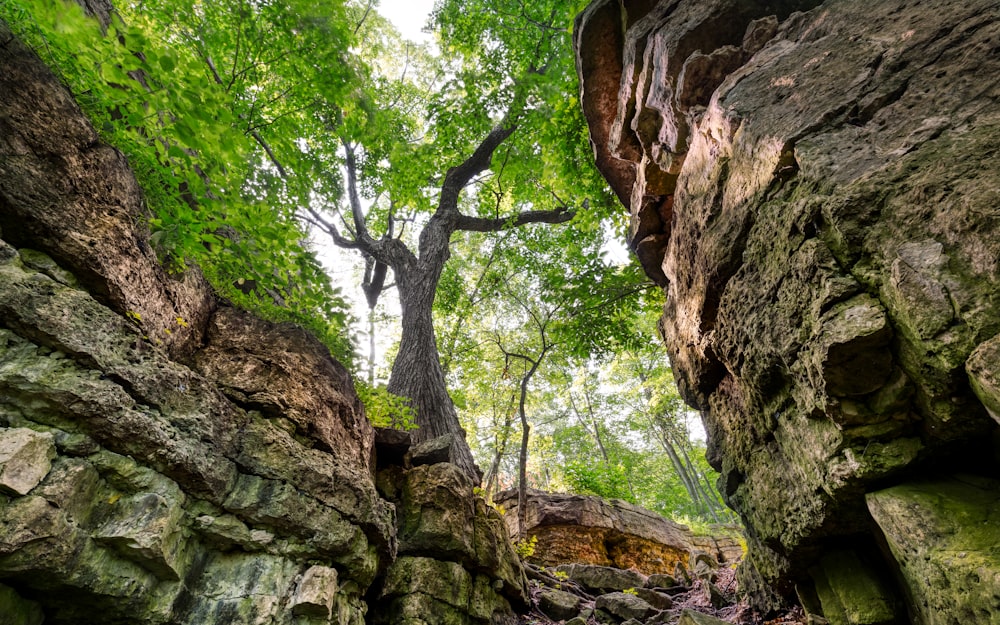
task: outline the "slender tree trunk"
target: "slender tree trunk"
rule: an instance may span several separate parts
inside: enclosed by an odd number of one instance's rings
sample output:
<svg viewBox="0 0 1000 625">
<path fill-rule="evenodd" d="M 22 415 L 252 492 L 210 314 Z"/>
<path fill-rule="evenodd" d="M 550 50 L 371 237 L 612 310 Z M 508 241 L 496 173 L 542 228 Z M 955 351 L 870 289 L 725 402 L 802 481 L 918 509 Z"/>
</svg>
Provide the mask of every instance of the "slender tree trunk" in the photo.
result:
<svg viewBox="0 0 1000 625">
<path fill-rule="evenodd" d="M 433 299 L 443 263 L 426 267 L 418 262 L 395 268 L 402 315 L 402 330 L 400 346 L 393 365 L 388 386 L 389 392 L 408 398 L 416 413 L 415 420 L 419 428 L 415 433 L 415 441 L 425 441 L 451 433 L 455 437 L 452 451 L 454 463 L 472 478 L 477 486 L 481 482 L 482 474 L 475 462 L 458 419 L 457 412 L 448 392 L 438 354 L 432 315 Z"/>
<path fill-rule="evenodd" d="M 522 428 L 521 444 L 519 458 L 518 514 L 518 524 L 519 536 L 521 540 L 527 540 L 527 482 L 526 469 L 528 453 L 528 447 L 530 432 L 530 426 L 527 420 L 524 408 L 524 396 L 526 393 L 526 388 L 522 393 L 520 413 Z"/>
<path fill-rule="evenodd" d="M 376 350 L 375 327 L 375 311 L 374 307 L 370 307 L 368 313 L 369 352 L 368 357 L 368 382 L 369 386 L 374 387 L 375 381 L 375 368 Z"/>
<path fill-rule="evenodd" d="M 498 434 L 498 438 L 494 455 L 488 471 L 484 480 L 486 494 L 489 500 L 492 500 L 493 495 L 496 493 L 500 464 L 509 444 L 513 414 L 512 410 L 515 397 L 512 393 L 510 400 L 510 404 L 504 411 L 504 417 L 503 424 Z"/>
</svg>

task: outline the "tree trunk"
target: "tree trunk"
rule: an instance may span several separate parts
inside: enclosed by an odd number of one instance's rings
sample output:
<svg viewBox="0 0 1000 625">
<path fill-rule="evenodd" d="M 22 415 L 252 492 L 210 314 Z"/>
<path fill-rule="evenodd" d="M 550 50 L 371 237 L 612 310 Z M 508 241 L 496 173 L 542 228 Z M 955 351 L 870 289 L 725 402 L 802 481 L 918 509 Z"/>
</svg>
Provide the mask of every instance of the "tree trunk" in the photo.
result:
<svg viewBox="0 0 1000 625">
<path fill-rule="evenodd" d="M 476 464 L 458 419 L 457 412 L 448 392 L 439 358 L 432 316 L 433 299 L 443 263 L 427 266 L 416 262 L 396 269 L 402 316 L 402 330 L 400 346 L 392 368 L 388 388 L 389 392 L 407 398 L 416 413 L 415 420 L 419 428 L 413 434 L 416 441 L 425 441 L 448 434 L 454 435 L 452 454 L 454 463 L 479 485 L 483 475 Z"/>
</svg>

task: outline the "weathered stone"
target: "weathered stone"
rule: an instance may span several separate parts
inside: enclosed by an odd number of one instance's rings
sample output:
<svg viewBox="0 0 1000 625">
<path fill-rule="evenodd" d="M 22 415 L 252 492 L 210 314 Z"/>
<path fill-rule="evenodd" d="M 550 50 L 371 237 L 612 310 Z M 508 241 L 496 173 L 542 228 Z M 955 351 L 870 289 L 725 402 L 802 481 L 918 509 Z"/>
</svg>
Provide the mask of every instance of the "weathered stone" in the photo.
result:
<svg viewBox="0 0 1000 625">
<path fill-rule="evenodd" d="M 645 583 L 645 577 L 635 571 L 618 569 L 611 567 L 577 564 L 560 565 L 556 570 L 565 572 L 571 580 L 592 591 L 618 591 L 643 587 Z"/>
<path fill-rule="evenodd" d="M 595 609 L 605 611 L 618 617 L 623 620 L 632 619 L 645 620 L 658 613 L 658 610 L 636 595 L 622 592 L 614 592 L 599 596 L 595 601 Z"/>
<path fill-rule="evenodd" d="M 706 603 L 716 609 L 720 609 L 734 603 L 733 599 L 727 595 L 711 581 L 705 579 L 701 581 L 701 589 L 703 597 Z"/>
<path fill-rule="evenodd" d="M 100 476 L 92 464 L 84 460 L 76 458 L 60 458 L 54 463 L 51 471 L 34 493 L 64 511 L 77 524 L 88 525 L 92 514 L 100 508 L 94 505 L 95 499 L 99 496 Z"/>
<path fill-rule="evenodd" d="M 647 577 L 646 586 L 648 588 L 671 588 L 679 584 L 673 576 L 666 574 L 652 574 Z"/>
<path fill-rule="evenodd" d="M 913 482 L 870 493 L 866 496 L 868 506 L 906 583 L 909 604 L 919 620 L 925 623 L 1000 623 L 1000 554 L 997 550 L 997 525 L 1000 520 L 1000 482 L 990 479 L 961 475 L 953 478 Z"/>
<path fill-rule="evenodd" d="M 10 587 L 0 584 L 0 623 L 7 625 L 41 625 L 44 621 L 44 615 L 38 603 L 22 598 Z"/>
<path fill-rule="evenodd" d="M 347 370 L 329 354 L 329 350 L 302 329 L 291 324 L 273 324 L 233 308 L 220 307 L 212 317 L 207 333 L 206 344 L 195 356 L 196 367 L 202 374 L 217 380 L 231 393 L 239 393 L 239 402 L 251 405 L 266 416 L 285 418 L 295 425 L 296 431 L 323 451 L 337 451 L 339 462 L 359 472 L 373 472 L 372 457 L 374 432 L 364 415 Z"/>
<path fill-rule="evenodd" d="M 413 446 L 406 455 L 408 464 L 414 466 L 427 465 L 441 463 L 452 463 L 453 461 L 451 450 L 454 443 L 454 435 L 450 434 L 425 441 Z"/>
<path fill-rule="evenodd" d="M 327 566 L 312 565 L 303 573 L 289 602 L 293 615 L 306 616 L 329 619 L 338 590 L 338 575 L 336 570 Z"/>
<path fill-rule="evenodd" d="M 0 491 L 16 495 L 27 495 L 47 475 L 51 467 L 51 461 L 56 455 L 53 437 L 47 433 L 40 433 L 24 428 L 0 428 Z"/>
<path fill-rule="evenodd" d="M 852 550 L 831 551 L 822 557 L 817 565 L 810 570 L 824 615 L 832 625 L 888 625 L 897 622 L 894 596 L 880 576 Z"/>
<path fill-rule="evenodd" d="M 510 542 L 500 516 L 481 499 L 473 496 L 473 485 L 471 479 L 454 465 L 448 462 L 428 465 L 418 465 L 403 473 L 397 508 L 399 523 L 399 554 L 430 557 L 458 562 L 471 571 L 487 575 L 499 584 L 498 591 L 514 605 L 528 606 L 527 582 L 519 559 Z"/>
<path fill-rule="evenodd" d="M 661 328 L 681 395 L 704 414 L 710 462 L 721 471 L 724 496 L 749 526 L 749 554 L 738 576 L 758 608 L 778 608 L 810 567 L 846 537 L 870 532 L 863 494 L 905 474 L 915 464 L 954 463 L 954 448 L 970 447 L 960 464 L 973 469 L 986 460 L 1000 405 L 993 345 L 1000 328 L 1000 239 L 994 236 L 996 193 L 990 173 L 1000 169 L 1000 95 L 973 77 L 1000 73 L 1000 58 L 982 53 L 1000 33 L 1000 21 L 989 0 L 948 3 L 945 13 L 921 2 L 838 0 L 767 3 L 683 0 L 595 2 L 581 16 L 575 32 L 584 108 L 600 168 L 628 207 L 637 237 L 669 237 L 665 246 L 640 256 L 649 276 L 663 276 L 667 299 Z M 670 216 L 658 230 L 648 211 L 652 196 L 671 185 Z M 646 17 L 634 22 L 622 18 L 633 10 Z M 598 48 L 609 61 L 593 59 Z"/>
<path fill-rule="evenodd" d="M 400 553 L 412 555 L 438 554 L 459 560 L 468 560 L 474 556 L 474 528 L 475 504 L 470 496 L 473 486 L 472 481 L 453 465 L 448 463 L 416 466 L 406 474 L 406 480 L 398 510 Z"/>
<path fill-rule="evenodd" d="M 188 589 L 179 620 L 185 623 L 239 623 L 263 625 L 273 622 L 295 589 L 295 582 L 300 570 L 299 566 L 289 560 L 264 554 L 246 554 L 236 552 L 227 554 L 213 553 L 203 562 L 198 577 L 187 581 Z M 289 622 L 285 619 L 279 622 Z"/>
<path fill-rule="evenodd" d="M 703 613 L 688 609 L 682 611 L 680 618 L 677 622 L 677 625 L 723 625 L 727 622 L 717 618 Z"/>
<path fill-rule="evenodd" d="M 405 622 L 407 618 L 419 616 L 429 624 L 449 625 L 457 623 L 488 622 L 496 611 L 501 618 L 505 611 L 509 614 L 509 606 L 493 593 L 492 597 L 483 592 L 482 583 L 459 564 L 426 558 L 403 556 L 390 566 L 382 591 L 382 599 L 392 602 L 395 607 L 380 617 L 390 623 Z M 414 614 L 416 607 L 443 604 L 449 608 L 443 611 L 433 610 L 422 615 Z"/>
<path fill-rule="evenodd" d="M 568 592 L 550 588 L 544 588 L 537 597 L 538 609 L 547 616 L 554 620 L 564 620 L 571 619 L 579 614 L 581 600 L 578 596 Z"/>
<path fill-rule="evenodd" d="M 737 542 L 726 536 L 696 536 L 686 527 L 669 520 L 656 513 L 620 500 L 606 501 L 598 497 L 543 492 L 529 489 L 527 520 L 528 534 L 537 538 L 537 546 L 529 561 L 544 566 L 553 566 L 568 562 L 585 563 L 625 569 L 633 568 L 648 574 L 673 572 L 675 563 L 687 563 L 690 552 L 696 548 L 711 551 L 714 557 L 726 562 L 742 552 Z M 509 512 L 504 518 L 512 535 L 516 529 L 518 503 L 515 491 L 505 491 L 497 495 L 496 501 Z"/>
<path fill-rule="evenodd" d="M 1000 423 L 1000 335 L 979 345 L 966 362 L 965 366 L 972 388 L 993 419 Z"/>
<path fill-rule="evenodd" d="M 70 287 L 74 287 L 78 285 L 76 278 L 69 272 L 61 268 L 47 255 L 41 252 L 34 250 L 23 248 L 18 251 L 22 263 L 27 267 L 43 273 L 58 282 Z"/>
<path fill-rule="evenodd" d="M 673 607 L 673 600 L 669 595 L 647 588 L 638 587 L 634 589 L 637 596 L 645 601 L 658 610 L 666 610 Z"/>
<path fill-rule="evenodd" d="M 110 546 L 163 579 L 179 580 L 182 569 L 181 560 L 182 542 L 180 522 L 184 514 L 179 501 L 171 501 L 156 493 L 146 493 L 116 500 L 111 506 L 110 518 L 95 531 L 93 536 L 96 541 Z"/>
</svg>

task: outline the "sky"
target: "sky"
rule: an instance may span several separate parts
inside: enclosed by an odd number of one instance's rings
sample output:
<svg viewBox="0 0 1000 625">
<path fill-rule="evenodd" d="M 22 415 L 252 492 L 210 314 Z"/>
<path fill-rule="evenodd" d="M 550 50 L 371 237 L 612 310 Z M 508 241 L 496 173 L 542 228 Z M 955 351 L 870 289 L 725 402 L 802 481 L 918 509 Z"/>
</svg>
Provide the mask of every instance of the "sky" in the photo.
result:
<svg viewBox="0 0 1000 625">
<path fill-rule="evenodd" d="M 418 42 L 424 42 L 429 40 L 429 35 L 421 30 L 426 23 L 429 14 L 433 8 L 434 0 L 380 0 L 378 8 L 379 13 L 391 21 L 405 38 Z"/>
</svg>

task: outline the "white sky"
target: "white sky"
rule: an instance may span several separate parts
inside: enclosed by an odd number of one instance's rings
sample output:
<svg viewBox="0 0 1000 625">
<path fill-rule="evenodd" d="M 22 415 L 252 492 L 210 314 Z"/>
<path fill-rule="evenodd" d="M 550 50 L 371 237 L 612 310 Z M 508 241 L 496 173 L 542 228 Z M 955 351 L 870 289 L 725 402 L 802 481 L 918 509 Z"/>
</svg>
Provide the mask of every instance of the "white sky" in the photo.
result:
<svg viewBox="0 0 1000 625">
<path fill-rule="evenodd" d="M 379 13 L 390 20 L 405 38 L 418 42 L 424 42 L 429 40 L 429 35 L 421 31 L 426 23 L 429 14 L 433 8 L 434 0 L 380 0 L 378 7 Z"/>
</svg>

